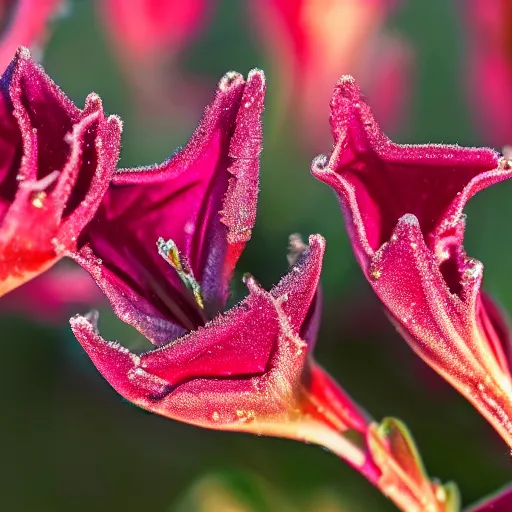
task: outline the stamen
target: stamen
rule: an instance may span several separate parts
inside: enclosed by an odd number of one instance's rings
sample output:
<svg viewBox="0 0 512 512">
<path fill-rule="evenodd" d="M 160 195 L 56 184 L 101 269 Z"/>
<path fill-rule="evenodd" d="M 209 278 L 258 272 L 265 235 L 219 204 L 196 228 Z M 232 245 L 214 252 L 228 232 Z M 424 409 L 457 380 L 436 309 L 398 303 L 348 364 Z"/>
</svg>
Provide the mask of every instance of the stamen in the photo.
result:
<svg viewBox="0 0 512 512">
<path fill-rule="evenodd" d="M 157 246 L 159 254 L 175 269 L 185 286 L 192 291 L 195 301 L 201 309 L 204 309 L 204 305 L 201 293 L 201 289 L 200 285 L 195 278 L 191 269 L 188 264 L 187 260 L 182 256 L 172 238 L 166 241 L 160 237 L 157 242 Z"/>
</svg>

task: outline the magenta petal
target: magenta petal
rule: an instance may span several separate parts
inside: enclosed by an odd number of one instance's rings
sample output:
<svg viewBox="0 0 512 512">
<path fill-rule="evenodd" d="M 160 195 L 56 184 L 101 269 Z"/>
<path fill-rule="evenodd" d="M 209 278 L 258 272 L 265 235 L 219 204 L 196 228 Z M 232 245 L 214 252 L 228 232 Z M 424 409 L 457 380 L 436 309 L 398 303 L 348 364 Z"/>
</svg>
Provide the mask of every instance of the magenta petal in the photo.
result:
<svg viewBox="0 0 512 512">
<path fill-rule="evenodd" d="M 167 342 L 185 329 L 193 329 L 222 309 L 228 297 L 228 284 L 237 260 L 250 236 L 254 224 L 258 189 L 259 155 L 261 148 L 261 117 L 265 87 L 263 73 L 253 70 L 246 83 L 237 73 L 228 73 L 220 82 L 215 96 L 189 143 L 166 162 L 154 167 L 119 171 L 94 221 L 80 241 L 81 246 L 87 245 L 92 251 L 82 251 L 77 260 L 90 269 L 97 258 L 101 259 L 101 272 L 97 269 L 95 276 L 116 310 L 130 311 L 122 317 L 158 345 Z M 177 273 L 158 253 L 156 243 L 160 237 L 174 242 L 200 285 L 205 311 L 201 310 Z"/>
<path fill-rule="evenodd" d="M 319 235 L 312 235 L 309 239 L 309 246 L 304 245 L 299 249 L 300 253 L 296 254 L 296 260 L 290 272 L 283 277 L 279 284 L 272 289 L 270 293 L 276 298 L 281 297 L 287 298 L 282 304 L 283 312 L 289 316 L 290 323 L 300 337 L 307 342 L 310 349 L 314 346 L 320 321 L 322 300 L 319 288 L 319 283 L 325 249 L 325 240 Z"/>
<path fill-rule="evenodd" d="M 398 329 L 416 353 L 465 396 L 509 443 L 512 435 L 512 381 L 504 348 L 504 340 L 499 339 L 500 331 L 496 330 L 497 320 L 484 310 L 486 303 L 481 301 L 480 291 L 483 269 L 482 263 L 466 257 L 462 251 L 457 262 L 461 289 L 458 295 L 450 290 L 436 258 L 426 245 L 417 218 L 409 213 L 400 219 L 390 239 L 373 257 L 370 267 L 371 283 L 375 291 L 384 304 Z"/>
<path fill-rule="evenodd" d="M 45 270 L 76 246 L 76 241 L 81 231 L 94 215 L 114 173 L 119 154 L 121 123 L 116 116 L 105 117 L 99 97 L 95 94 L 89 95 L 83 110 L 78 109 L 31 58 L 29 51 L 21 47 L 1 79 L 2 93 L 0 135 L 2 154 L 0 163 L 0 296 Z"/>
<path fill-rule="evenodd" d="M 336 87 L 331 106 L 331 125 L 336 144 L 331 155 L 318 157 L 312 167 L 313 174 L 333 187 L 338 194 L 353 247 L 363 271 L 401 333 L 413 349 L 431 366 L 463 394 L 512 446 L 512 378 L 509 365 L 509 338 L 507 329 L 497 309 L 480 292 L 483 264 L 466 256 L 463 246 L 465 219 L 462 212 L 467 201 L 478 191 L 512 176 L 511 162 L 489 149 L 436 145 L 399 145 L 392 142 L 380 132 L 352 77 L 342 77 Z"/>
<path fill-rule="evenodd" d="M 510 512 L 512 509 L 512 487 L 509 486 L 490 497 L 486 498 L 476 505 L 465 510 L 467 512 Z"/>
<path fill-rule="evenodd" d="M 136 404 L 163 415 L 204 426 L 235 429 L 247 420 L 248 410 L 258 410 L 250 415 L 280 415 L 290 406 L 279 393 L 286 391 L 288 400 L 292 400 L 305 362 L 307 345 L 298 336 L 315 295 L 324 246 L 323 238 L 317 236 L 311 238 L 311 247 L 276 287 L 270 293 L 263 290 L 250 278 L 247 282 L 251 293 L 242 303 L 197 330 L 162 347 L 138 356 L 130 353 L 117 344 L 104 342 L 95 331 L 94 323 L 82 317 L 72 319 L 73 331 L 99 370 L 117 391 Z M 281 390 L 275 389 L 276 395 L 268 394 L 267 381 L 281 378 Z"/>
<path fill-rule="evenodd" d="M 332 186 L 339 196 L 345 214 L 347 227 L 355 250 L 362 267 L 366 272 L 368 258 L 389 238 L 398 218 L 409 213 L 416 215 L 429 246 L 433 251 L 442 250 L 441 241 L 459 221 L 466 201 L 478 191 L 511 176 L 511 169 L 498 166 L 499 155 L 494 150 L 483 148 L 467 148 L 445 145 L 401 145 L 391 142 L 380 130 L 352 77 L 342 77 L 336 86 L 331 103 L 331 126 L 335 140 L 335 145 L 330 157 L 320 156 L 313 162 L 312 173 L 321 180 Z"/>
</svg>

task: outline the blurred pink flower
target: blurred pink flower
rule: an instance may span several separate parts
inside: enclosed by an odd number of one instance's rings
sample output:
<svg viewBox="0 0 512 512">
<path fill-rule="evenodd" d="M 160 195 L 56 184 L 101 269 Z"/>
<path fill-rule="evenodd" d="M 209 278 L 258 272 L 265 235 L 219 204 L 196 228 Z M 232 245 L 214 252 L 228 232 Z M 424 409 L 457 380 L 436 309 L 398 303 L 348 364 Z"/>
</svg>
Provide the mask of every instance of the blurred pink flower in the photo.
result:
<svg viewBox="0 0 512 512">
<path fill-rule="evenodd" d="M 180 55 L 202 32 L 213 12 L 216 4 L 215 0 L 193 0 L 189 1 L 175 0 L 97 0 L 96 6 L 118 60 L 134 91 L 142 115 L 157 114 L 163 111 L 176 111 L 187 106 L 200 104 L 200 85 L 191 83 L 192 78 L 183 76 L 184 71 L 177 65 Z"/>
<path fill-rule="evenodd" d="M 0 295 L 4 294 L 46 270 L 73 248 L 81 231 L 93 217 L 105 193 L 116 166 L 119 153 L 121 124 L 118 117 L 104 115 L 100 98 L 95 94 L 88 95 L 83 110 L 78 109 L 31 58 L 27 49 L 21 47 L 1 78 L 0 116 Z"/>
<path fill-rule="evenodd" d="M 468 42 L 467 59 L 468 77 L 463 84 L 468 87 L 471 102 L 477 121 L 477 127 L 484 141 L 498 148 L 512 144 L 512 127 L 509 116 L 512 111 L 512 2 L 508 0 L 468 0 L 460 3 L 467 22 L 468 29 Z"/>
<path fill-rule="evenodd" d="M 293 0 L 260 0 L 248 3 L 259 36 L 265 45 L 275 73 L 279 80 L 280 95 L 277 103 L 279 107 L 298 116 L 305 143 L 317 149 L 325 145 L 329 139 L 328 104 L 334 85 L 341 74 L 351 73 L 359 79 L 370 102 L 388 128 L 394 129 L 402 116 L 404 104 L 407 100 L 410 76 L 411 59 L 410 50 L 404 42 L 386 32 L 384 25 L 395 3 L 388 0 L 305 0 L 300 2 Z"/>
<path fill-rule="evenodd" d="M 17 314 L 39 322 L 60 325 L 79 307 L 86 311 L 107 301 L 94 281 L 88 273 L 78 266 L 74 265 L 57 264 L 57 265 L 4 296 L 1 302 L 1 314 Z"/>
<path fill-rule="evenodd" d="M 4 70 L 12 59 L 14 54 L 19 46 L 29 47 L 33 52 L 37 52 L 48 36 L 48 24 L 52 17 L 56 16 L 59 10 L 63 9 L 64 0 L 0 0 L 0 23 L 2 27 L 2 32 L 0 38 L 0 73 Z"/>
<path fill-rule="evenodd" d="M 502 314 L 480 290 L 483 271 L 481 263 L 467 256 L 462 245 L 465 226 L 464 205 L 478 191 L 512 176 L 511 163 L 490 149 L 439 145 L 399 145 L 392 142 L 381 132 L 352 77 L 344 76 L 338 82 L 331 103 L 331 123 L 335 144 L 330 156 L 321 155 L 313 162 L 312 171 L 315 176 L 331 186 L 338 194 L 353 249 L 367 279 L 387 309 L 390 317 L 413 350 L 469 400 L 512 447 L 512 385 L 508 328 Z"/>
</svg>

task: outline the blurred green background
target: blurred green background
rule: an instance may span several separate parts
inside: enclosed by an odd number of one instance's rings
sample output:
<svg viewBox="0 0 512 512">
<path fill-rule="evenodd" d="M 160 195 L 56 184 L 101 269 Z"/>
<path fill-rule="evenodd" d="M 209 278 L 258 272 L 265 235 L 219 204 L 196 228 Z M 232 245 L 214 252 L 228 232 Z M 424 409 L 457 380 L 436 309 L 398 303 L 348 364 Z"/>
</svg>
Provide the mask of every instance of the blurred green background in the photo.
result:
<svg viewBox="0 0 512 512">
<path fill-rule="evenodd" d="M 355 471 L 323 449 L 290 441 L 203 430 L 148 414 L 123 401 L 97 372 L 65 324 L 59 328 L 38 325 L 23 317 L 0 317 L 3 358 L 0 386 L 4 414 L 0 426 L 0 510 L 19 511 L 173 511 L 196 480 L 211 472 L 247 473 L 258 475 L 298 509 L 315 493 L 325 489 L 337 495 L 347 511 L 391 511 L 396 509 Z M 352 256 L 335 197 L 327 187 L 311 178 L 308 165 L 315 155 L 306 149 L 289 118 L 279 131 L 271 128 L 274 76 L 268 72 L 268 93 L 258 221 L 254 234 L 238 267 L 237 284 L 243 272 L 249 271 L 268 287 L 285 272 L 287 237 L 292 232 L 323 234 L 329 241 L 323 275 L 325 307 L 316 357 L 376 419 L 391 415 L 404 419 L 415 437 L 430 475 L 458 482 L 465 505 L 509 481 L 512 465 L 508 448 L 471 406 L 421 362 L 388 324 Z M 408 40 L 415 54 L 415 73 L 407 122 L 393 138 L 400 142 L 439 142 L 480 145 L 467 103 L 464 70 L 465 34 L 457 2 L 409 0 L 390 21 L 390 28 Z M 130 94 L 95 15 L 93 1 L 76 0 L 65 18 L 57 23 L 43 60 L 47 72 L 79 106 L 90 91 L 99 93 L 108 112 L 119 114 L 125 122 L 121 166 L 130 166 L 161 161 L 187 140 L 197 119 L 158 119 L 141 121 L 130 102 Z M 221 0 L 213 21 L 196 44 L 183 55 L 183 69 L 202 77 L 212 91 L 219 77 L 231 68 L 246 74 L 253 66 L 271 70 L 249 30 L 243 1 Z M 468 207 L 467 253 L 485 262 L 485 286 L 507 309 L 512 310 L 512 271 L 510 267 L 509 200 L 512 183 L 504 183 L 478 195 Z M 103 312 L 103 336 L 128 343 L 138 336 Z"/>
</svg>

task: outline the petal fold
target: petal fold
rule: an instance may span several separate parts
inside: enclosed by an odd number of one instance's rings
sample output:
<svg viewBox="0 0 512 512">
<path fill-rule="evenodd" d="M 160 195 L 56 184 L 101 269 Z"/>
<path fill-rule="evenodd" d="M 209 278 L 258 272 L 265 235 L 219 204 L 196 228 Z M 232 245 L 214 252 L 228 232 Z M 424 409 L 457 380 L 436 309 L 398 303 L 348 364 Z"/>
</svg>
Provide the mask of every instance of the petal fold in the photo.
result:
<svg viewBox="0 0 512 512">
<path fill-rule="evenodd" d="M 11 64 L 2 77 L 2 124 L 1 144 L 5 148 L 3 159 L 0 163 L 0 296 L 47 269 L 76 246 L 77 237 L 96 212 L 115 170 L 119 154 L 121 122 L 116 116 L 105 117 L 99 96 L 90 94 L 83 110 L 78 109 L 31 58 L 27 49 L 20 48 Z"/>
<path fill-rule="evenodd" d="M 511 162 L 490 149 L 439 145 L 401 145 L 393 143 L 382 133 L 352 77 L 342 77 L 336 87 L 331 104 L 331 125 L 335 142 L 331 156 L 320 156 L 313 162 L 312 173 L 331 186 L 338 195 L 354 251 L 366 277 L 388 311 L 390 318 L 415 352 L 464 395 L 512 446 L 512 378 L 509 365 L 509 337 L 507 325 L 499 311 L 481 291 L 483 264 L 467 256 L 462 245 L 466 220 L 463 212 L 466 202 L 477 192 L 512 176 Z"/>
<path fill-rule="evenodd" d="M 246 82 L 238 73 L 230 72 L 221 79 L 216 93 L 188 144 L 163 164 L 148 168 L 124 169 L 118 171 L 95 219 L 80 239 L 80 252 L 74 257 L 91 272 L 119 315 L 157 345 L 166 343 L 181 333 L 202 325 L 224 307 L 229 295 L 229 282 L 234 268 L 254 225 L 259 184 L 259 156 L 261 149 L 261 118 L 265 88 L 264 74 L 256 69 L 250 73 Z M 158 252 L 155 245 L 160 238 L 162 244 Z"/>
</svg>

